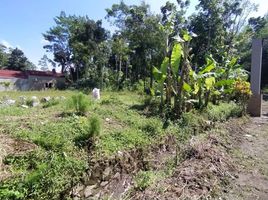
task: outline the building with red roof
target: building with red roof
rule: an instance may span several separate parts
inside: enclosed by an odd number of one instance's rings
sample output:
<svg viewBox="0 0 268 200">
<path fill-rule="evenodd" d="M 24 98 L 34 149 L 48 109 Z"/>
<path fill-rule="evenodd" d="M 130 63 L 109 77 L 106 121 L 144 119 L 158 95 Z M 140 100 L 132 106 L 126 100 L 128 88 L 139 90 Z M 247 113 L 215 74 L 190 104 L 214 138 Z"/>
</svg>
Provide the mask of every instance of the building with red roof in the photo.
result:
<svg viewBox="0 0 268 200">
<path fill-rule="evenodd" d="M 36 71 L 32 70 L 26 71 L 2 70 L 0 70 L 0 91 L 9 90 L 21 90 L 25 91 L 30 90 L 41 90 L 49 88 L 60 88 L 64 87 L 65 83 L 65 79 L 64 75 L 60 73 L 56 73 L 55 71 Z"/>
</svg>

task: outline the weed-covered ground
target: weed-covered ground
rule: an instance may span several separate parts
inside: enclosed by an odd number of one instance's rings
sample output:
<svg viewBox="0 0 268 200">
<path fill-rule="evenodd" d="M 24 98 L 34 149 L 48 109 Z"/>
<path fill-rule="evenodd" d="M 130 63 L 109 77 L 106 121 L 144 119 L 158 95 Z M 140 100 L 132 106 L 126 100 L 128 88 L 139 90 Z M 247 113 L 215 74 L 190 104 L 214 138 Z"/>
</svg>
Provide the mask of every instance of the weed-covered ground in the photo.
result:
<svg viewBox="0 0 268 200">
<path fill-rule="evenodd" d="M 114 169 L 118 169 L 117 156 L 127 152 L 134 152 L 127 161 L 122 161 L 121 172 L 126 174 L 128 168 L 132 170 L 126 163 L 135 164 L 135 173 L 131 179 L 131 188 L 127 195 L 133 194 L 133 190 L 143 191 L 160 180 L 172 176 L 177 164 L 181 158 L 178 148 L 181 144 L 187 143 L 193 135 L 197 135 L 208 130 L 215 121 L 224 121 L 230 117 L 239 115 L 239 107 L 232 103 L 224 103 L 219 106 L 210 105 L 208 110 L 201 115 L 197 112 L 185 113 L 180 120 L 173 122 L 165 120 L 163 116 L 157 114 L 157 104 L 148 103 L 148 98 L 133 92 L 105 92 L 101 94 L 101 100 L 91 102 L 88 110 L 84 116 L 76 115 L 73 110 L 68 107 L 68 102 L 71 96 L 79 92 L 73 91 L 44 91 L 40 92 L 0 92 L 0 99 L 8 97 L 18 101 L 21 95 L 27 98 L 35 96 L 39 99 L 49 96 L 59 100 L 54 104 L 41 104 L 35 107 L 24 108 L 19 105 L 0 107 L 0 137 L 4 142 L 0 142 L 0 172 L 5 175 L 0 176 L 0 199 L 65 199 L 87 195 L 87 187 L 83 186 L 83 194 L 79 195 L 72 191 L 81 181 L 85 185 L 91 185 L 84 182 L 85 173 L 91 170 L 91 177 L 97 177 L 95 168 L 102 168 L 95 165 L 92 172 L 91 167 L 92 160 L 96 163 L 104 158 L 110 162 L 115 162 L 112 172 L 116 176 Z M 95 138 L 93 148 L 88 149 L 88 141 L 87 134 L 89 130 L 89 120 L 93 117 L 97 117 L 100 121 L 100 134 Z M 102 171 L 102 177 L 97 187 L 109 185 Z M 141 164 L 137 164 L 135 160 L 141 160 Z M 148 161 L 149 158 L 155 160 L 160 162 Z M 86 97 L 91 100 L 91 93 Z M 140 159 L 147 154 L 151 156 Z M 163 188 L 168 183 L 163 182 Z M 142 153 L 150 149 L 149 153 Z"/>
</svg>

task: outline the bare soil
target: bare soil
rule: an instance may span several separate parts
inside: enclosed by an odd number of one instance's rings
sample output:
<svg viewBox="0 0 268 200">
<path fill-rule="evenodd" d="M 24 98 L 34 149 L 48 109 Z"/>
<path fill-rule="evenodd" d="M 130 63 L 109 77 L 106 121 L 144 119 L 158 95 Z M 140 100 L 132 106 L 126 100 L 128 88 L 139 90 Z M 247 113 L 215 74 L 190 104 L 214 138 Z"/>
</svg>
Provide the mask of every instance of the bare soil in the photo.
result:
<svg viewBox="0 0 268 200">
<path fill-rule="evenodd" d="M 234 159 L 239 166 L 237 172 L 236 178 L 231 184 L 232 188 L 226 196 L 225 199 L 248 200 L 268 200 L 268 116 L 267 118 L 268 110 L 268 102 L 264 100 L 263 105 L 263 116 L 258 118 L 250 118 L 250 121 L 241 127 L 240 131 L 234 131 L 233 134 L 237 134 L 236 136 L 232 135 L 239 141 L 237 152 L 232 155 Z"/>
</svg>

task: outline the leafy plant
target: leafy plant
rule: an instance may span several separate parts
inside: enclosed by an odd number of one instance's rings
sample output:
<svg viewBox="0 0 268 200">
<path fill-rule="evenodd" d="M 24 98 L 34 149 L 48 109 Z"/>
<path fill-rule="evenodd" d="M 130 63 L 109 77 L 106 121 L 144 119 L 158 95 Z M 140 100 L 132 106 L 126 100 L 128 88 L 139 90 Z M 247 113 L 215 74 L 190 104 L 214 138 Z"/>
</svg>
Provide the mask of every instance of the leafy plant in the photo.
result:
<svg viewBox="0 0 268 200">
<path fill-rule="evenodd" d="M 79 94 L 73 95 L 67 104 L 68 108 L 74 110 L 76 114 L 81 115 L 85 115 L 92 103 L 87 96 L 80 92 Z"/>
<path fill-rule="evenodd" d="M 157 179 L 157 174 L 156 176 L 155 172 L 151 171 L 141 171 L 135 176 L 134 181 L 135 188 L 142 191 L 144 190 L 155 183 Z"/>
<path fill-rule="evenodd" d="M 30 107 L 33 107 L 34 101 L 35 100 L 27 98 L 26 101 L 26 105 Z"/>
<path fill-rule="evenodd" d="M 85 130 L 80 133 L 74 140 L 77 146 L 82 147 L 83 147 L 87 146 L 89 150 L 92 146 L 96 139 L 96 137 L 100 135 L 101 129 L 101 122 L 98 116 L 95 115 L 88 119 L 86 123 L 88 124 L 84 125 Z"/>
<path fill-rule="evenodd" d="M 9 81 L 3 81 L 5 82 L 0 82 L 0 85 L 3 85 L 5 88 L 6 91 L 11 85 L 11 82 Z"/>
<path fill-rule="evenodd" d="M 208 119 L 214 121 L 218 121 L 222 122 L 227 120 L 232 117 L 238 117 L 242 115 L 243 108 L 242 110 L 241 106 L 240 106 L 233 102 L 229 102 L 231 103 L 221 103 L 218 105 L 209 104 L 206 110 L 207 116 L 208 114 Z"/>
<path fill-rule="evenodd" d="M 235 81 L 233 85 L 234 95 L 235 97 L 239 102 L 242 105 L 243 109 L 243 113 L 246 113 L 246 109 L 247 107 L 248 101 L 250 98 L 252 94 L 250 87 L 250 83 L 246 81 L 244 81 L 240 79 L 239 79 Z"/>
</svg>

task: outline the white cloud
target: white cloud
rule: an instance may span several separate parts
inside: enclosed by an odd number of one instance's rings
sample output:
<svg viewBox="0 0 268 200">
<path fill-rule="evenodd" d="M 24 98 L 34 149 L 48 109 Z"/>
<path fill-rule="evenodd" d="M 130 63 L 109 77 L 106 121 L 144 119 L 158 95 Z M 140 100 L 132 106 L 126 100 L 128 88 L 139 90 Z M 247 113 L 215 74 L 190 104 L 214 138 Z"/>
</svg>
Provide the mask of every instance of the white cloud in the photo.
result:
<svg viewBox="0 0 268 200">
<path fill-rule="evenodd" d="M 0 43 L 4 45 L 6 47 L 8 48 L 6 49 L 13 48 L 11 49 L 17 48 L 21 50 L 23 50 L 23 48 L 19 45 L 14 46 L 16 45 L 12 45 L 12 44 L 5 40 L 1 40 L 1 42 Z"/>
<path fill-rule="evenodd" d="M 268 9 L 267 2 L 263 0 L 252 0 L 252 2 L 258 4 L 259 6 L 258 5 L 258 10 L 256 14 L 254 15 L 257 16 L 261 16 L 265 15 L 268 11 Z"/>
<path fill-rule="evenodd" d="M 13 47 L 10 43 L 5 40 L 1 40 L 1 44 L 2 44 L 8 48 L 13 48 Z"/>
</svg>

